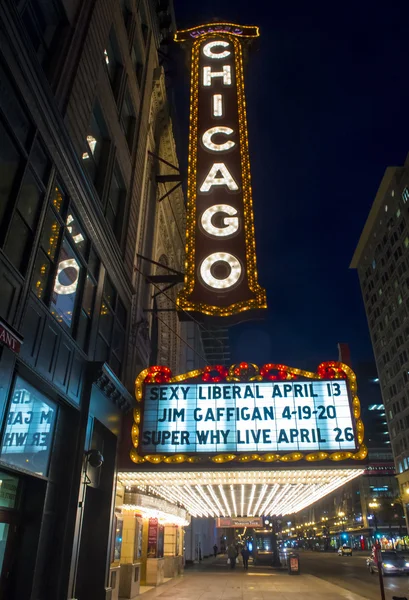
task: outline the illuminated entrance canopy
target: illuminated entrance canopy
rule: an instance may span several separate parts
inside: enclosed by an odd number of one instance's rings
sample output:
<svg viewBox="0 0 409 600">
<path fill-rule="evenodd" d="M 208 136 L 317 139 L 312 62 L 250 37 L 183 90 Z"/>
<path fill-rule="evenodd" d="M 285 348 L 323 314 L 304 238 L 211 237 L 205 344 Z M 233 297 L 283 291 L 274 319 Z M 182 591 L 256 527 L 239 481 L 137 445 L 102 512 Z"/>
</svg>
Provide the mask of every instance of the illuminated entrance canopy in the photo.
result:
<svg viewBox="0 0 409 600">
<path fill-rule="evenodd" d="M 242 27 L 224 23 L 218 23 L 176 33 L 176 41 L 192 40 L 191 118 L 190 123 L 185 286 L 177 298 L 178 309 L 219 317 L 229 317 L 249 311 L 249 318 L 256 311 L 267 308 L 265 290 L 259 286 L 256 264 L 255 242 L 243 74 L 242 45 L 251 38 L 258 36 L 258 27 Z"/>
<path fill-rule="evenodd" d="M 364 427 L 360 417 L 360 406 L 356 391 L 356 378 L 351 369 L 342 363 L 321 363 L 315 374 L 286 366 L 268 364 L 261 367 L 244 363 L 227 368 L 221 366 L 209 367 L 173 377 L 168 367 L 150 367 L 140 374 L 136 382 L 136 396 L 140 406 L 135 410 L 132 437 L 134 448 L 131 452 L 133 462 L 200 462 L 208 459 L 219 463 L 235 460 L 246 462 L 256 460 L 265 462 L 306 460 L 313 461 L 328 459 L 336 461 L 347 459 L 364 459 L 367 453 L 363 440 Z"/>
<path fill-rule="evenodd" d="M 363 473 L 363 467 L 347 468 L 338 466 L 338 468 L 301 469 L 275 468 L 264 470 L 240 470 L 218 471 L 202 469 L 198 471 L 174 471 L 171 466 L 164 472 L 157 469 L 153 471 L 126 472 L 118 473 L 119 480 L 129 490 L 136 492 L 140 490 L 178 505 L 182 504 L 193 517 L 247 517 L 276 516 L 297 513 Z"/>
</svg>

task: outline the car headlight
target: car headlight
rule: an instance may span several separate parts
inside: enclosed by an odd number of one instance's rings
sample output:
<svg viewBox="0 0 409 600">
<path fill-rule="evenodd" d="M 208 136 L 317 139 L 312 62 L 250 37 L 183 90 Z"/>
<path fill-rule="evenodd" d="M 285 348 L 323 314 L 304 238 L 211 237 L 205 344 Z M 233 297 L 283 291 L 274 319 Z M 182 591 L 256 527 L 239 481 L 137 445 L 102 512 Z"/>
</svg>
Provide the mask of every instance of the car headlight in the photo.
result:
<svg viewBox="0 0 409 600">
<path fill-rule="evenodd" d="M 393 568 L 393 565 L 389 563 L 385 563 L 382 565 L 386 568 Z"/>
<path fill-rule="evenodd" d="M 409 562 L 405 562 L 405 567 L 408 568 L 409 568 Z"/>
</svg>

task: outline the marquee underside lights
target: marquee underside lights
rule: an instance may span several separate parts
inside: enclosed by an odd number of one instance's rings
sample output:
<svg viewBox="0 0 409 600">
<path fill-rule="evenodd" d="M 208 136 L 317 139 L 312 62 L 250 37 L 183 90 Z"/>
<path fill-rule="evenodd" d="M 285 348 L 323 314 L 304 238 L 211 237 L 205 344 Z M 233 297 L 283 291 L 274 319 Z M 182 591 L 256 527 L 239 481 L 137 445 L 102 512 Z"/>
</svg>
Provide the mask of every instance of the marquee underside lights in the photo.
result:
<svg viewBox="0 0 409 600">
<path fill-rule="evenodd" d="M 297 513 L 363 473 L 363 468 L 349 469 L 342 468 L 321 470 L 306 469 L 257 471 L 243 471 L 223 472 L 209 471 L 161 472 L 155 471 L 154 476 L 152 472 L 129 472 L 119 473 L 118 477 L 122 484 L 128 488 L 161 497 L 175 504 L 182 504 L 191 515 L 197 517 L 239 517 L 278 516 Z"/>
<path fill-rule="evenodd" d="M 137 377 L 135 391 L 138 405 L 134 410 L 134 421 L 131 434 L 133 447 L 129 455 L 135 463 L 201 463 L 211 461 L 219 465 L 231 461 L 246 462 L 296 462 L 303 459 L 309 462 L 323 461 L 364 460 L 368 454 L 364 441 L 364 426 L 360 417 L 360 404 L 357 394 L 356 376 L 347 365 L 337 362 L 320 363 L 315 373 L 277 364 L 256 365 L 242 362 L 227 368 L 220 365 L 210 366 L 173 377 L 169 367 L 157 366 L 147 368 Z"/>
<path fill-rule="evenodd" d="M 255 312 L 267 307 L 265 290 L 259 286 L 256 262 L 255 239 L 244 87 L 242 47 L 246 40 L 259 35 L 258 28 L 224 23 L 213 23 L 192 29 L 176 32 L 175 41 L 192 41 L 188 190 L 185 275 L 184 287 L 176 299 L 179 310 L 217 317 L 253 317 Z M 221 205 L 228 216 L 223 218 L 212 210 Z M 215 272 L 216 262 L 221 260 L 227 268 Z"/>
</svg>

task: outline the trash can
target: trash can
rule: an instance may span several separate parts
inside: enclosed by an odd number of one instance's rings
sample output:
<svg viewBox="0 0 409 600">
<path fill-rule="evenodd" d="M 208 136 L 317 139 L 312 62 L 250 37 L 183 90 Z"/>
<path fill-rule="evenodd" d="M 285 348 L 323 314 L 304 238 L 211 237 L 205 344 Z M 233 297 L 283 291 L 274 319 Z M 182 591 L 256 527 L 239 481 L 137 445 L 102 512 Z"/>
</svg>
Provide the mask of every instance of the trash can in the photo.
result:
<svg viewBox="0 0 409 600">
<path fill-rule="evenodd" d="M 296 575 L 300 574 L 300 570 L 299 555 L 298 553 L 290 553 L 288 556 L 288 573 L 291 575 Z"/>
</svg>

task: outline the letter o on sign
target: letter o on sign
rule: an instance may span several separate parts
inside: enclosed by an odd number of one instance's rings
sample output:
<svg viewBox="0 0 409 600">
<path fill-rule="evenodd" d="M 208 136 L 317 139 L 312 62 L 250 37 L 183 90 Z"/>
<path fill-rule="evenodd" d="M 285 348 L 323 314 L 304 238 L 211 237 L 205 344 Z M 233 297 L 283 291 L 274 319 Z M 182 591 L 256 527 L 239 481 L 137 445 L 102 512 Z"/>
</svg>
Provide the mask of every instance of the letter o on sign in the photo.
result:
<svg viewBox="0 0 409 600">
<path fill-rule="evenodd" d="M 224 252 L 218 252 L 210 255 L 204 259 L 200 267 L 200 275 L 203 281 L 211 288 L 221 290 L 230 288 L 238 282 L 241 276 L 242 268 L 240 261 L 234 255 Z M 218 264 L 226 271 L 226 275 L 219 278 L 214 276 L 212 271 Z"/>
</svg>

